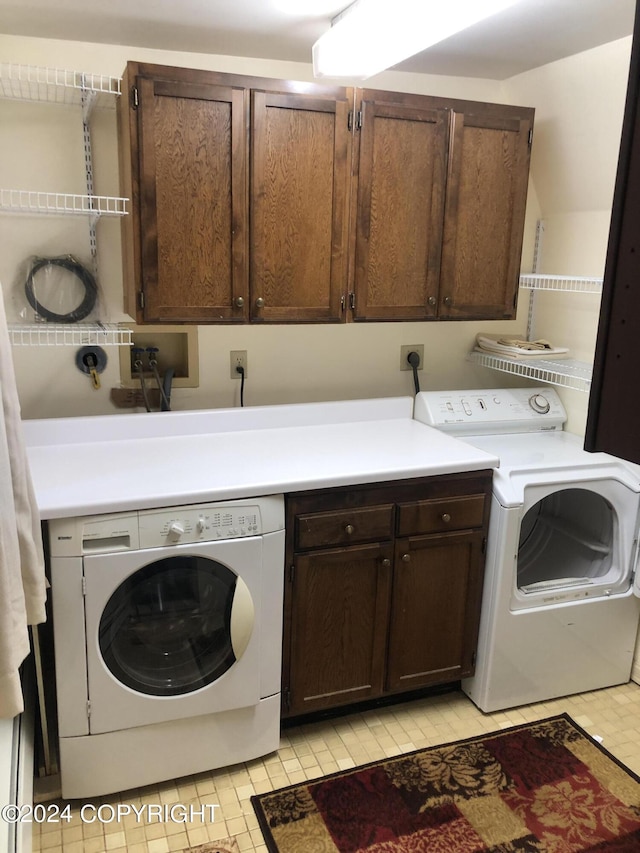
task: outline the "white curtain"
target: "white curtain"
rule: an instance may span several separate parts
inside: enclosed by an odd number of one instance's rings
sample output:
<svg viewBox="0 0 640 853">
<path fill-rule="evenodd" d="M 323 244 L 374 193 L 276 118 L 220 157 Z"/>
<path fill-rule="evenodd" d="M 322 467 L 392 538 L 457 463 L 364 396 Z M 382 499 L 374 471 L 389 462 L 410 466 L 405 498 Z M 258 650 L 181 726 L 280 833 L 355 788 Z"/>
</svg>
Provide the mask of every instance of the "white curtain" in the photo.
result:
<svg viewBox="0 0 640 853">
<path fill-rule="evenodd" d="M 28 626 L 45 621 L 46 582 L 40 522 L 26 454 L 9 336 L 1 287 L 0 288 L 0 457 L 0 717 L 12 717 L 24 710 L 19 668 L 29 651 Z"/>
</svg>

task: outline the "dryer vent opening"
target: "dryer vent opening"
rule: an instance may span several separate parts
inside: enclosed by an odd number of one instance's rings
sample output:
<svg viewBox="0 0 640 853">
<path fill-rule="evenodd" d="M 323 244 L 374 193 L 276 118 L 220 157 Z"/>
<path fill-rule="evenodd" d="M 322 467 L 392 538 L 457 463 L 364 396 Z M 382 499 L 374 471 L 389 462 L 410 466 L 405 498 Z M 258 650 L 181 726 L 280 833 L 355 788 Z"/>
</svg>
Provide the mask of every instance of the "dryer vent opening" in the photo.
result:
<svg viewBox="0 0 640 853">
<path fill-rule="evenodd" d="M 564 489 L 545 497 L 528 510 L 522 521 L 520 533 L 517 563 L 517 585 L 522 592 L 527 593 L 609 581 L 607 576 L 611 569 L 614 551 L 615 517 L 611 505 L 601 494 L 585 489 Z"/>
</svg>

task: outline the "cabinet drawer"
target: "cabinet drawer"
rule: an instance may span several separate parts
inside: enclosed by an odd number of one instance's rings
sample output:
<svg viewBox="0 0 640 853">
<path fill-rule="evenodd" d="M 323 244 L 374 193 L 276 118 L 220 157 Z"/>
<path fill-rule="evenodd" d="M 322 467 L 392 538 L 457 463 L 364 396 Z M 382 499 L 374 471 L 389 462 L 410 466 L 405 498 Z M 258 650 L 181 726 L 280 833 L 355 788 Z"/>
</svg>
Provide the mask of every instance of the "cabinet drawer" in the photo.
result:
<svg viewBox="0 0 640 853">
<path fill-rule="evenodd" d="M 374 507 L 340 510 L 297 515 L 295 526 L 295 546 L 296 550 L 391 539 L 393 532 L 393 504 Z"/>
<path fill-rule="evenodd" d="M 399 505 L 398 536 L 404 536 L 445 532 L 452 530 L 457 530 L 481 527 L 483 523 L 485 500 L 485 495 L 473 495 L 462 497 L 442 498 L 430 500 L 403 503 Z"/>
</svg>

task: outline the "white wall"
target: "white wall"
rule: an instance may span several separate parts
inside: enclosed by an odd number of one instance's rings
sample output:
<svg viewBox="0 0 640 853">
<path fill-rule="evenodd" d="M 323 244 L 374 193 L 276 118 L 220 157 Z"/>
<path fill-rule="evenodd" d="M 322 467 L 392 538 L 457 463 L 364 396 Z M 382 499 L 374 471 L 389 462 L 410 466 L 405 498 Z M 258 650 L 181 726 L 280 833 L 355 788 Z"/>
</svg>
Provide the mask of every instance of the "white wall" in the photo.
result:
<svg viewBox="0 0 640 853">
<path fill-rule="evenodd" d="M 629 37 L 542 67 L 510 79 L 504 89 L 509 100 L 536 104 L 536 114 L 531 170 L 541 215 L 546 224 L 536 271 L 551 274 L 583 276 L 603 276 L 632 41 Z M 568 347 L 573 358 L 591 362 L 594 353 L 600 302 L 599 296 L 537 293 L 534 305 L 534 335 Z M 585 433 L 588 394 L 562 389 L 560 393 L 569 413 L 568 429 L 579 434 Z"/>
<path fill-rule="evenodd" d="M 369 82 L 375 87 L 481 100 L 516 103 L 536 107 L 536 122 L 522 269 L 531 270 L 536 219 L 544 216 L 550 236 L 544 247 L 545 264 L 554 265 L 546 271 L 597 275 L 602 273 L 630 46 L 630 38 L 500 83 L 493 81 L 386 72 Z M 522 293 L 515 322 L 346 324 L 341 326 L 199 327 L 200 385 L 197 389 L 173 389 L 174 408 L 220 407 L 238 404 L 239 381 L 229 379 L 229 349 L 247 349 L 250 366 L 244 400 L 248 405 L 405 394 L 412 391 L 411 373 L 398 370 L 401 344 L 425 344 L 425 369 L 420 375 L 423 389 L 483 387 L 523 384 L 519 380 L 469 364 L 465 359 L 478 330 L 522 335 L 526 331 L 528 294 Z M 71 109 L 0 101 L 0 187 L 84 192 L 80 118 Z M 14 37 L 0 34 L 0 58 L 5 61 L 66 68 L 119 76 L 129 59 L 275 77 L 311 80 L 311 66 L 304 64 Z M 111 347 L 100 391 L 93 390 L 87 378 L 76 369 L 74 349 L 14 347 L 14 358 L 24 418 L 113 413 L 108 390 L 119 384 L 118 353 Z M 0 234 L 0 278 L 10 320 L 24 313 L 24 268 L 30 256 L 76 253 L 82 261 L 89 258 L 85 224 L 79 220 L 4 217 Z M 103 218 L 98 225 L 99 279 L 102 290 L 101 320 L 123 320 L 119 222 Z M 598 307 L 587 303 L 545 307 L 536 296 L 536 334 L 574 347 L 575 310 L 581 311 L 579 350 L 593 348 Z M 93 142 L 97 194 L 118 195 L 115 111 L 96 113 Z M 574 431 L 583 430 L 587 395 L 564 391 Z"/>
</svg>

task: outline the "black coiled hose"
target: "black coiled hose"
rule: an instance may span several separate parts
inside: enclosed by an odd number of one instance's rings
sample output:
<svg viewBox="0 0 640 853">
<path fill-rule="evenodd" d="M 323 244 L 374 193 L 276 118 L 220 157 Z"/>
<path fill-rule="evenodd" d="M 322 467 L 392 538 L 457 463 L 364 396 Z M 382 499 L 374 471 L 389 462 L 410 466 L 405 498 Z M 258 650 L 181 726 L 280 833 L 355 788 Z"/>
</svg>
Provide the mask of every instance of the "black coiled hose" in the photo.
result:
<svg viewBox="0 0 640 853">
<path fill-rule="evenodd" d="M 25 292 L 28 302 L 38 315 L 50 322 L 67 323 L 76 323 L 87 317 L 93 309 L 96 303 L 98 293 L 97 286 L 94 276 L 83 266 L 71 256 L 56 258 L 43 258 L 35 261 L 25 284 Z M 44 307 L 37 299 L 34 292 L 34 278 L 39 271 L 48 267 L 60 267 L 77 276 L 83 285 L 85 293 L 82 302 L 72 311 L 66 314 L 58 314 Z"/>
</svg>

